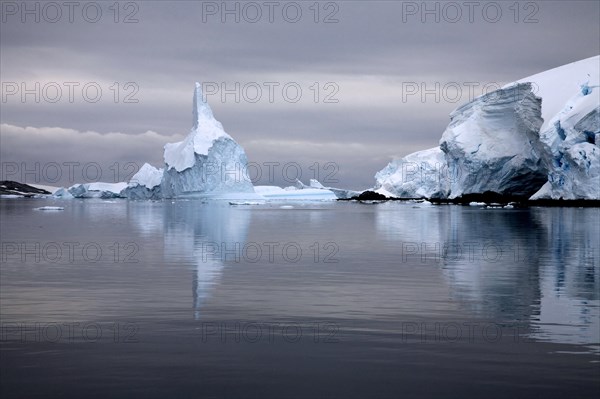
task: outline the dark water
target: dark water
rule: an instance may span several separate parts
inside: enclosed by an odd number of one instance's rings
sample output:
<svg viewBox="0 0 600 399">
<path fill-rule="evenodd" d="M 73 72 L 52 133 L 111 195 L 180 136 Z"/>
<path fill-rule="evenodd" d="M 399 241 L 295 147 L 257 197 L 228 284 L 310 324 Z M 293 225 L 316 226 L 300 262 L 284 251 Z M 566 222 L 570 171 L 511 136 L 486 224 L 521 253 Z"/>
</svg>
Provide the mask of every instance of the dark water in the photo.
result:
<svg viewBox="0 0 600 399">
<path fill-rule="evenodd" d="M 9 200 L 0 201 L 2 260 L 0 272 L 1 352 L 0 393 L 2 397 L 203 397 L 293 398 L 504 397 L 595 397 L 600 391 L 600 209 L 546 208 L 508 209 L 392 203 L 372 205 L 349 203 L 280 204 L 241 206 L 193 201 L 166 202 Z M 64 211 L 33 210 L 44 205 L 64 205 Z"/>
</svg>

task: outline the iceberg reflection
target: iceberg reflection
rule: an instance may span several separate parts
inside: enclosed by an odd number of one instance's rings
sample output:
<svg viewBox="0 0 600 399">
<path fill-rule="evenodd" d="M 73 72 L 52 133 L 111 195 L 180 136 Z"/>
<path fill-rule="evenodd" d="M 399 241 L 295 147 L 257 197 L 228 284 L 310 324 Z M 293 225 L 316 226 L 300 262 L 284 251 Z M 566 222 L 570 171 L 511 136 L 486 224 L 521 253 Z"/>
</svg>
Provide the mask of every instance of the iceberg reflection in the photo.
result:
<svg viewBox="0 0 600 399">
<path fill-rule="evenodd" d="M 193 283 L 193 301 L 194 317 L 199 319 L 201 306 L 210 296 L 215 286 L 219 284 L 223 271 L 226 252 L 214 251 L 215 247 L 241 245 L 245 244 L 251 213 L 235 207 L 231 207 L 228 203 L 215 201 L 204 202 L 193 200 L 177 200 L 179 201 L 143 202 L 132 202 L 130 206 L 138 227 L 144 234 L 159 234 L 163 236 L 164 246 L 164 259 L 170 263 L 187 263 L 192 257 L 194 270 Z"/>
<path fill-rule="evenodd" d="M 559 343 L 585 345 L 595 351 L 599 351 L 600 335 L 600 258 L 598 251 L 600 232 L 600 210 L 591 208 L 582 209 L 568 208 L 492 209 L 458 206 L 430 207 L 416 210 L 406 204 L 381 207 L 376 216 L 376 227 L 381 239 L 396 241 L 404 259 L 427 266 L 439 268 L 449 285 L 453 296 L 469 313 L 522 326 L 530 338 Z"/>
</svg>

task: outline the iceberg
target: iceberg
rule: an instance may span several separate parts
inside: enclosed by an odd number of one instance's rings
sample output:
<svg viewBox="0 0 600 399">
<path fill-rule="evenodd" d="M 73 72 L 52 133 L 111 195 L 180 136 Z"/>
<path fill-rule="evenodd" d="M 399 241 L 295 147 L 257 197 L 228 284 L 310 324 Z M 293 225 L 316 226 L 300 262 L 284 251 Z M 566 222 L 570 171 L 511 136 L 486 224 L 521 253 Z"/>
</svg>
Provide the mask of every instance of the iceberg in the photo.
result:
<svg viewBox="0 0 600 399">
<path fill-rule="evenodd" d="M 128 199 L 157 199 L 161 198 L 161 192 L 160 188 L 164 172 L 164 169 L 159 169 L 147 163 L 146 162 L 132 178 L 123 193 Z"/>
<path fill-rule="evenodd" d="M 295 187 L 289 187 L 283 188 L 276 186 L 255 186 L 256 193 L 265 199 L 275 200 L 314 201 L 329 201 L 336 200 L 337 196 L 330 190 L 322 188 L 305 188 L 299 189 Z"/>
<path fill-rule="evenodd" d="M 241 197 L 255 198 L 254 189 L 247 172 L 247 157 L 242 147 L 229 135 L 225 132 L 221 123 L 215 118 L 209 105 L 203 95 L 200 83 L 196 83 L 193 100 L 193 125 L 190 132 L 183 141 L 166 144 L 164 148 L 164 168 L 158 168 L 146 163 L 140 169 L 132 178 L 122 194 L 130 199 L 195 198 L 213 198 L 224 199 Z"/>
<path fill-rule="evenodd" d="M 311 190 L 316 189 L 325 190 L 334 194 L 337 199 L 349 199 L 360 195 L 362 191 L 357 191 L 353 190 L 328 187 L 323 186 L 318 180 L 314 179 L 309 179 L 309 185 L 306 185 L 298 179 L 296 181 L 296 188 L 303 190 Z"/>
<path fill-rule="evenodd" d="M 450 176 L 443 151 L 438 147 L 430 149 L 413 153 L 403 158 L 393 161 L 382 170 L 376 174 L 376 186 L 374 191 L 387 197 L 392 197 L 408 199 L 427 198 L 447 198 L 447 181 Z"/>
<path fill-rule="evenodd" d="M 95 182 L 91 183 L 77 184 L 70 187 L 67 191 L 73 198 L 101 198 L 105 199 L 110 198 L 122 198 L 125 196 L 120 193 L 128 187 L 128 183 L 123 182 L 115 183 Z M 56 197 L 65 198 L 71 198 L 60 188 L 55 194 Z"/>
<path fill-rule="evenodd" d="M 58 198 L 67 199 L 71 199 L 75 197 L 65 188 L 63 187 L 58 188 L 53 194 L 53 197 Z"/>
<path fill-rule="evenodd" d="M 502 88 L 474 99 L 451 113 L 451 121 L 442 136 L 439 147 L 413 153 L 390 163 L 376 175 L 375 193 L 400 198 L 421 198 L 477 201 L 488 198 L 515 200 L 560 199 L 600 199 L 600 98 L 599 94 L 600 56 L 596 56 L 534 75 L 509 84 Z"/>
<path fill-rule="evenodd" d="M 221 123 L 214 118 L 211 108 L 203 97 L 200 83 L 196 83 L 193 104 L 193 126 L 191 131 L 182 142 L 165 144 L 164 155 L 165 166 L 160 187 L 160 195 L 164 198 L 199 197 L 210 195 L 228 193 L 253 193 L 254 189 L 247 172 L 247 157 L 242 147 L 225 132 Z"/>
</svg>

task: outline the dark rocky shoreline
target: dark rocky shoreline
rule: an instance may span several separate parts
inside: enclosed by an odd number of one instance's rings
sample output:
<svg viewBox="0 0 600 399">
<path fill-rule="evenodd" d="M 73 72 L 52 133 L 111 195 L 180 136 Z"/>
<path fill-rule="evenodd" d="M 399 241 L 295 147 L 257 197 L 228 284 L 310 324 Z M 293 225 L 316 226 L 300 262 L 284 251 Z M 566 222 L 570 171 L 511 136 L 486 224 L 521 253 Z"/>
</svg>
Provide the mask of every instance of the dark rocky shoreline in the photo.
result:
<svg viewBox="0 0 600 399">
<path fill-rule="evenodd" d="M 382 194 L 372 191 L 367 190 L 356 196 L 346 199 L 338 199 L 338 201 L 380 202 L 395 201 L 428 201 L 437 205 L 451 204 L 460 205 L 468 205 L 473 202 L 480 202 L 488 205 L 505 206 L 510 204 L 516 207 L 529 207 L 533 206 L 556 207 L 600 207 L 600 200 L 585 200 L 581 199 L 571 200 L 557 199 L 559 200 L 545 199 L 532 200 L 518 196 L 506 196 L 495 193 L 489 192 L 481 194 L 469 194 L 456 199 L 422 198 L 403 198 L 387 197 Z"/>
<path fill-rule="evenodd" d="M 31 197 L 42 194 L 48 195 L 52 194 L 46 190 L 41 189 L 25 184 L 13 181 L 0 181 L 0 195 L 16 195 L 24 197 Z"/>
</svg>

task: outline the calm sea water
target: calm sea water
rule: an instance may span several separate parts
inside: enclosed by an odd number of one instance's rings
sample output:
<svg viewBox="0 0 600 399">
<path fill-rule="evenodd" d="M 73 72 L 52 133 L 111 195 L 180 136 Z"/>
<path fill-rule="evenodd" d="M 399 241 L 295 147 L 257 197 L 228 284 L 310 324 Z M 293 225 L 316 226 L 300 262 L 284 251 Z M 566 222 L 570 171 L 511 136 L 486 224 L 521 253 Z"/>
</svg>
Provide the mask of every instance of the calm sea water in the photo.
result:
<svg viewBox="0 0 600 399">
<path fill-rule="evenodd" d="M 149 202 L 87 200 L 62 201 L 1 199 L 0 204 L 2 255 L 0 273 L 0 393 L 2 397 L 203 397 L 285 398 L 512 397 L 594 397 L 600 390 L 600 209 L 552 208 L 506 209 L 415 204 L 298 203 L 243 206 L 195 201 Z M 63 211 L 34 210 L 45 205 L 65 206 Z"/>
</svg>

